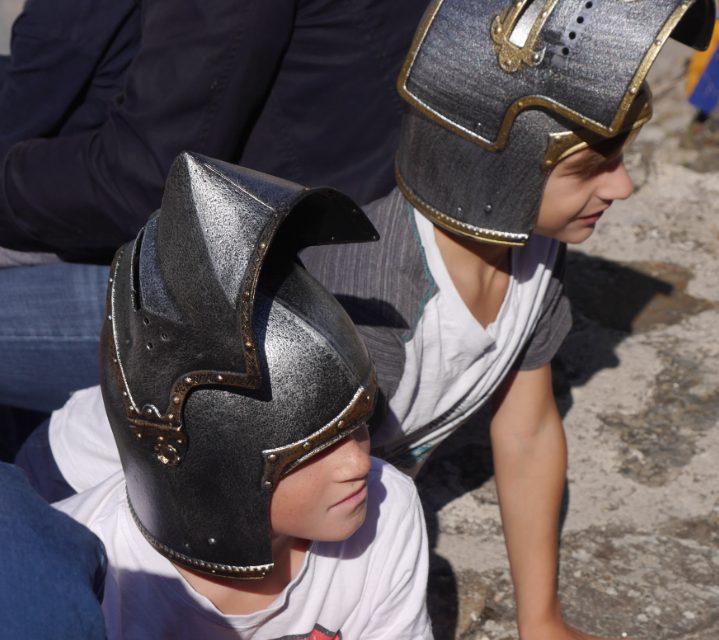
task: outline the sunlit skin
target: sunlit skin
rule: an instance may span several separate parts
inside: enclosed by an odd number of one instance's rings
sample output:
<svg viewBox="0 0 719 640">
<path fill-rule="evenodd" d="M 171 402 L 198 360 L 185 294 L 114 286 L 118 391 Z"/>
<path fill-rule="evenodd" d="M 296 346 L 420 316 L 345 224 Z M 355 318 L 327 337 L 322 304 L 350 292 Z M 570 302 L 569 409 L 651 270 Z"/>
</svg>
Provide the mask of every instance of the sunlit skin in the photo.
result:
<svg viewBox="0 0 719 640">
<path fill-rule="evenodd" d="M 593 232 L 597 223 L 614 201 L 627 199 L 633 193 L 633 184 L 624 164 L 623 151 L 633 139 L 633 135 L 608 158 L 590 148 L 577 152 L 559 163 L 550 174 L 545 187 L 534 233 L 576 245 L 586 240 Z"/>
<path fill-rule="evenodd" d="M 283 478 L 278 484 L 273 494 L 271 504 L 271 521 L 274 534 L 307 540 L 330 541 L 340 541 L 349 537 L 363 524 L 366 514 L 367 478 L 370 468 L 370 444 L 367 426 L 363 426 L 338 443 L 313 457 Z"/>
<path fill-rule="evenodd" d="M 367 480 L 371 464 L 369 453 L 370 443 L 367 426 L 362 426 L 355 430 L 352 434 L 303 463 L 279 481 L 271 499 L 270 512 L 274 569 L 266 578 L 258 580 L 235 580 L 210 576 L 175 565 L 178 571 L 197 592 L 205 596 L 223 613 L 229 615 L 242 615 L 252 613 L 268 607 L 300 571 L 307 551 L 312 541 L 340 541 L 348 538 L 365 522 L 367 501 Z"/>
</svg>

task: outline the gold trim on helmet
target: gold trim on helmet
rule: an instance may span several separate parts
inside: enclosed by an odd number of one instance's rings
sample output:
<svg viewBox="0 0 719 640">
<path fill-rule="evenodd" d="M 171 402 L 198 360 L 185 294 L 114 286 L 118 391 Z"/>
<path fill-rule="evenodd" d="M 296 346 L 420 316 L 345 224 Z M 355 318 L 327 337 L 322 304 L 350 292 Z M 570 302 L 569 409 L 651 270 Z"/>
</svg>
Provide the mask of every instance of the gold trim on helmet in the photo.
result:
<svg viewBox="0 0 719 640">
<path fill-rule="evenodd" d="M 154 458 L 164 466 L 176 466 L 184 459 L 188 444 L 183 424 L 183 409 L 189 393 L 197 388 L 226 387 L 244 389 L 255 389 L 261 385 L 261 376 L 255 338 L 252 329 L 252 315 L 254 296 L 262 265 L 279 222 L 277 219 L 262 232 L 259 244 L 255 249 L 243 282 L 242 296 L 243 304 L 240 313 L 240 329 L 247 372 L 197 370 L 188 372 L 174 380 L 164 414 L 154 403 L 140 407 L 134 398 L 122 361 L 117 321 L 117 286 L 118 274 L 126 249 L 119 250 L 113 262 L 107 296 L 109 314 L 105 320 L 111 324 L 112 342 L 110 349 L 113 368 L 117 382 L 121 385 L 121 391 L 127 419 L 127 426 L 137 439 L 154 442 Z M 144 233 L 142 230 L 133 244 L 129 269 L 135 269 L 137 253 L 140 249 Z"/>
<path fill-rule="evenodd" d="M 525 109 L 541 107 L 559 115 L 605 138 L 614 137 L 619 133 L 636 98 L 653 62 L 667 40 L 693 3 L 688 0 L 680 4 L 669 17 L 650 46 L 627 88 L 611 124 L 607 127 L 549 98 L 541 96 L 528 96 L 520 98 L 510 105 L 505 112 L 496 140 L 489 140 L 470 130 L 450 120 L 425 103 L 408 89 L 407 82 L 418 53 L 431 26 L 444 1 L 434 0 L 421 22 L 399 76 L 397 86 L 398 91 L 402 98 L 426 117 L 445 128 L 491 152 L 501 151 L 506 145 L 512 125 L 519 113 Z"/>
<path fill-rule="evenodd" d="M 375 404 L 377 389 L 376 381 L 374 375 L 366 387 L 361 387 L 357 390 L 352 399 L 342 412 L 326 425 L 302 440 L 280 447 L 261 451 L 265 462 L 262 483 L 263 489 L 270 492 L 274 489 L 281 478 L 307 460 L 346 437 L 358 428 L 365 425 L 372 415 Z"/>
<path fill-rule="evenodd" d="M 581 129 L 573 131 L 559 132 L 550 134 L 548 145 L 542 165 L 549 170 L 566 157 L 600 142 L 610 139 L 606 137 L 585 129 Z M 640 94 L 632 104 L 623 123 L 617 135 L 638 129 L 651 119 L 653 112 L 651 91 L 645 83 Z"/>
<path fill-rule="evenodd" d="M 507 246 L 523 246 L 529 239 L 529 234 L 509 232 L 480 228 L 452 217 L 438 210 L 427 203 L 415 194 L 403 178 L 396 164 L 395 167 L 395 177 L 400 190 L 408 201 L 423 215 L 429 219 L 435 224 L 457 235 L 475 240 L 479 240 L 483 242 Z"/>
<path fill-rule="evenodd" d="M 491 34 L 500 67 L 507 73 L 513 73 L 519 70 L 522 65 L 529 66 L 537 66 L 543 58 L 543 48 L 537 46 L 540 33 L 546 21 L 559 0 L 547 0 L 538 15 L 524 43 L 520 46 L 513 43 L 510 39 L 514 30 L 524 13 L 524 9 L 531 0 L 519 0 L 502 12 L 494 17 L 491 28 Z"/>
<path fill-rule="evenodd" d="M 247 580 L 258 580 L 267 577 L 271 572 L 274 566 L 274 562 L 269 564 L 245 566 L 222 564 L 198 559 L 179 552 L 166 545 L 150 533 L 140 520 L 135 511 L 128 494 L 128 503 L 133 520 L 144 537 L 159 553 L 172 561 L 182 565 L 189 569 L 205 574 Z"/>
</svg>

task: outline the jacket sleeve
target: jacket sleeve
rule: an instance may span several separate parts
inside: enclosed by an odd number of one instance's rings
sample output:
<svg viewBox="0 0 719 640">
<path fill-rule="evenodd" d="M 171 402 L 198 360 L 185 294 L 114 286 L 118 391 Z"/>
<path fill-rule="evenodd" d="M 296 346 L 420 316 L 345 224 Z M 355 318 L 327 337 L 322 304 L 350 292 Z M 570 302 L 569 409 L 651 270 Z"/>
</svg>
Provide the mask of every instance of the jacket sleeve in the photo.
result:
<svg viewBox="0 0 719 640">
<path fill-rule="evenodd" d="M 6 59 L 0 82 L 0 152 L 5 153 L 13 143 L 35 137 L 48 137 L 60 130 L 65 120 L 86 91 L 95 71 L 117 33 L 136 10 L 134 0 L 28 0 L 13 26 L 11 55 Z"/>
<path fill-rule="evenodd" d="M 125 88 L 112 104 L 106 122 L 96 130 L 65 137 L 27 140 L 14 145 L 0 161 L 0 246 L 24 250 L 52 250 L 70 258 L 90 251 L 111 254 L 120 244 L 134 236 L 160 202 L 166 172 L 175 156 L 182 150 L 190 150 L 229 160 L 242 144 L 265 97 L 293 28 L 294 0 L 150 0 L 143 5 L 141 46 L 127 73 Z"/>
</svg>

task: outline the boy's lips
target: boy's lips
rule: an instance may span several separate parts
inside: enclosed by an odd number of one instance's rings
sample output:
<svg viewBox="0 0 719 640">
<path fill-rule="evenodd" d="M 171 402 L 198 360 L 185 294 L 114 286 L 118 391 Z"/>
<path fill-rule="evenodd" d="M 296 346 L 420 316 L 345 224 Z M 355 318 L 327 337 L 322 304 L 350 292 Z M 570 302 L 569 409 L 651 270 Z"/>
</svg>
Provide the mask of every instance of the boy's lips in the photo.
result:
<svg viewBox="0 0 719 640">
<path fill-rule="evenodd" d="M 361 486 L 356 490 L 341 500 L 330 506 L 331 509 L 347 507 L 352 508 L 362 503 L 367 497 L 367 482 L 363 481 Z"/>
<path fill-rule="evenodd" d="M 576 218 L 586 224 L 593 224 L 597 222 L 602 216 L 607 209 L 604 209 L 599 211 Z"/>
</svg>

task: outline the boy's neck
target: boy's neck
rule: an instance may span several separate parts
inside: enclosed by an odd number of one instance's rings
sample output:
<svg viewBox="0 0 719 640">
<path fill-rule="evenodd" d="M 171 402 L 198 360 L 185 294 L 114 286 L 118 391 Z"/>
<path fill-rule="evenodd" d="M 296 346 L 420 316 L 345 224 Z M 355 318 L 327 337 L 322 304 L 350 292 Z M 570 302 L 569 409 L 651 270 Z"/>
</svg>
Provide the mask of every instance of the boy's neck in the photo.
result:
<svg viewBox="0 0 719 640">
<path fill-rule="evenodd" d="M 510 252 L 508 246 L 481 242 L 462 237 L 435 226 L 434 231 L 437 244 L 448 272 L 462 300 L 480 324 L 485 327 L 495 320 L 504 300 L 508 288 L 510 273 Z"/>
<path fill-rule="evenodd" d="M 273 570 L 267 577 L 257 580 L 238 580 L 217 577 L 197 572 L 173 563 L 175 567 L 195 591 L 209 599 L 220 612 L 226 615 L 247 615 L 263 610 L 270 606 L 284 589 L 299 573 L 310 545 L 310 541 L 284 536 L 273 536 L 272 542 L 274 566 Z"/>
</svg>

